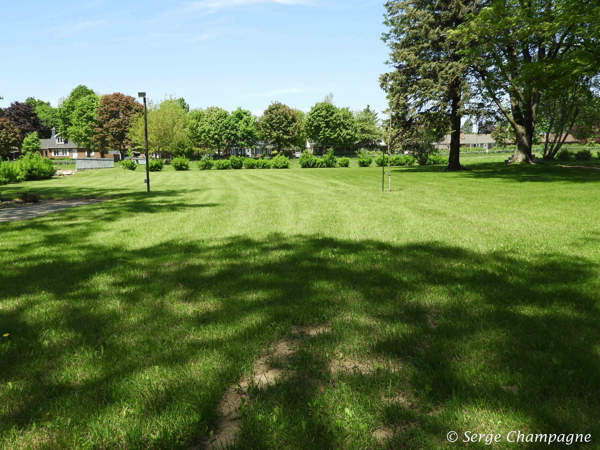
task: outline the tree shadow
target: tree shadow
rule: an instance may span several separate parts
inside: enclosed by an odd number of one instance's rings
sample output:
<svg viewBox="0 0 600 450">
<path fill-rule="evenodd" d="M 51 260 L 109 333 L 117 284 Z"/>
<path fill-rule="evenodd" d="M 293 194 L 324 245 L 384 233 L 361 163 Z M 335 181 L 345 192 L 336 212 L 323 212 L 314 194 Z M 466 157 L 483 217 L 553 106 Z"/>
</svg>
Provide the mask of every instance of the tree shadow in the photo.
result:
<svg viewBox="0 0 600 450">
<path fill-rule="evenodd" d="M 34 222 L 18 228 L 44 234 L 43 245 L 2 248 L 2 260 L 11 262 L 0 274 L 0 333 L 10 333 L 1 343 L 0 429 L 10 445 L 46 430 L 48 448 L 74 445 L 83 438 L 107 448 L 184 448 L 211 430 L 224 389 L 248 371 L 265 346 L 287 334 L 293 324 L 332 324 L 332 335 L 311 342 L 297 362 L 299 372 L 272 388 L 255 392 L 236 448 L 312 448 L 316 449 L 403 446 L 407 448 L 443 448 L 447 431 L 478 425 L 478 431 L 492 432 L 500 419 L 536 432 L 588 432 L 600 437 L 600 314 L 597 281 L 599 267 L 596 261 L 559 253 L 523 258 L 503 252 L 477 252 L 437 242 L 397 245 L 374 241 L 348 241 L 327 237 L 273 234 L 259 240 L 242 235 L 221 240 L 167 241 L 137 249 L 86 243 L 77 235 L 90 224 L 77 222 L 70 230 L 53 230 Z M 379 370 L 365 373 L 347 372 L 333 378 L 326 367 L 342 350 L 350 357 L 390 363 Z M 388 442 L 378 443 L 370 433 L 379 424 L 396 432 Z M 381 399 L 391 391 L 407 401 L 392 404 Z M 274 407 L 280 408 L 280 422 L 268 419 Z M 129 212 L 143 207 L 133 200 Z M 60 243 L 66 251 L 54 251 Z M 482 415 L 480 423 L 471 416 Z"/>
</svg>

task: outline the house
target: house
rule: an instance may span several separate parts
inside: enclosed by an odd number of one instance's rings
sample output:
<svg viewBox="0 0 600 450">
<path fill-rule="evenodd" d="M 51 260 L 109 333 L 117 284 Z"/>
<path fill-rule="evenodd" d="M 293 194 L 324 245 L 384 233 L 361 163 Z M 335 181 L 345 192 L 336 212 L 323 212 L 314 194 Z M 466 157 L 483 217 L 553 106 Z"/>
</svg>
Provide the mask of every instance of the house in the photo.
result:
<svg viewBox="0 0 600 450">
<path fill-rule="evenodd" d="M 573 145 L 577 144 L 581 145 L 585 142 L 576 138 L 572 135 L 568 134 L 565 140 L 564 135 L 560 136 L 560 140 L 562 141 L 564 139 L 563 145 Z M 550 143 L 554 142 L 554 140 L 556 136 L 552 134 L 548 134 L 548 142 Z M 546 140 L 546 135 L 542 135 L 541 138 L 541 144 L 545 144 Z"/>
<path fill-rule="evenodd" d="M 56 133 L 56 129 L 52 127 L 50 139 L 40 139 L 40 153 L 43 157 L 54 158 L 102 158 L 101 153 L 97 152 L 89 151 L 73 141 L 65 141 L 60 137 L 60 133 Z M 105 152 L 104 158 L 108 158 L 113 159 L 113 152 Z"/>
<path fill-rule="evenodd" d="M 496 141 L 492 138 L 490 134 L 466 134 L 461 131 L 460 138 L 460 148 L 480 148 L 483 150 L 487 150 L 492 148 L 496 145 Z M 444 139 L 437 144 L 435 148 L 441 149 L 445 149 L 449 150 L 450 148 L 451 135 L 447 134 Z"/>
</svg>

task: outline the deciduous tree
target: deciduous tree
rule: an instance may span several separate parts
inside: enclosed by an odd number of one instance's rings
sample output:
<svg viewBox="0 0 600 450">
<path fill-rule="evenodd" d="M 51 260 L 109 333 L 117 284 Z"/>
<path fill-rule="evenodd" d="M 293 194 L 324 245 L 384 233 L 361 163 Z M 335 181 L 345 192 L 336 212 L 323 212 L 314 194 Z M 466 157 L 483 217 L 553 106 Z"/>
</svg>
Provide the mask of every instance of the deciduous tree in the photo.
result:
<svg viewBox="0 0 600 450">
<path fill-rule="evenodd" d="M 596 0 L 480 0 L 480 10 L 470 20 L 460 25 L 454 36 L 465 49 L 465 54 L 478 79 L 479 95 L 491 101 L 516 131 L 516 143 L 515 162 L 533 163 L 532 149 L 542 96 L 563 86 L 578 82 L 586 76 L 592 76 L 598 73 L 600 57 L 600 9 Z M 510 98 L 510 107 L 502 104 L 505 97 Z"/>
<path fill-rule="evenodd" d="M 261 139 L 266 143 L 272 146 L 279 152 L 285 149 L 289 149 L 297 147 L 303 147 L 304 141 L 304 129 L 302 117 L 297 111 L 284 104 L 278 102 L 274 102 L 265 110 L 258 122 L 258 127 Z"/>
<path fill-rule="evenodd" d="M 66 99 L 61 99 L 58 110 L 59 130 L 60 128 L 61 137 L 65 140 L 69 140 L 69 129 L 72 124 L 74 111 L 76 107 L 77 101 L 89 95 L 95 95 L 95 92 L 91 89 L 84 85 L 79 85 L 74 88 Z"/>
<path fill-rule="evenodd" d="M 40 145 L 40 140 L 36 132 L 32 132 L 27 135 L 23 141 L 21 148 L 21 154 L 39 153 L 41 144 Z"/>
<path fill-rule="evenodd" d="M 59 113 L 58 109 L 53 107 L 50 103 L 30 97 L 24 102 L 30 105 L 34 108 L 37 115 L 41 122 L 41 127 L 42 129 L 40 133 L 45 133 L 49 135 L 48 129 L 49 130 L 53 128 L 59 129 L 60 127 Z"/>
<path fill-rule="evenodd" d="M 356 141 L 356 134 L 353 113 L 347 108 L 338 108 L 331 103 L 327 102 L 321 102 L 313 106 L 307 116 L 305 126 L 307 137 L 321 148 L 348 148 L 353 146 Z"/>
<path fill-rule="evenodd" d="M 19 147 L 27 134 L 34 132 L 38 132 L 41 128 L 41 123 L 32 106 L 26 103 L 18 102 L 13 102 L 10 107 L 4 109 L 3 117 L 10 120 L 19 130 L 21 138 L 20 137 Z"/>
<path fill-rule="evenodd" d="M 126 150 L 131 146 L 132 142 L 129 136 L 129 131 L 135 117 L 143 112 L 143 106 L 137 102 L 134 97 L 125 95 L 121 93 L 115 93 L 101 97 L 97 110 L 96 128 L 94 135 L 95 147 L 102 151 L 108 149 L 119 150 L 123 158 Z"/>
<path fill-rule="evenodd" d="M 98 150 L 103 156 L 106 149 L 98 146 L 95 136 L 97 125 L 97 111 L 100 101 L 100 97 L 95 94 L 90 94 L 76 101 L 74 110 L 71 119 L 71 125 L 69 128 L 69 139 L 85 149 L 94 151 Z"/>
<path fill-rule="evenodd" d="M 9 119 L 5 118 L 0 118 L 0 157 L 9 157 L 11 151 L 12 151 L 20 145 L 21 141 L 21 135 L 19 130 Z"/>
<path fill-rule="evenodd" d="M 226 136 L 226 148 L 230 151 L 235 149 L 242 150 L 253 148 L 258 140 L 257 119 L 251 113 L 251 112 L 238 107 L 236 110 L 229 114 L 225 122 Z"/>
<path fill-rule="evenodd" d="M 216 107 L 210 107 L 204 110 L 196 110 L 190 111 L 189 121 L 190 135 L 195 146 L 215 151 L 219 154 L 226 148 L 227 130 L 227 119 L 229 114 L 226 110 Z"/>
</svg>

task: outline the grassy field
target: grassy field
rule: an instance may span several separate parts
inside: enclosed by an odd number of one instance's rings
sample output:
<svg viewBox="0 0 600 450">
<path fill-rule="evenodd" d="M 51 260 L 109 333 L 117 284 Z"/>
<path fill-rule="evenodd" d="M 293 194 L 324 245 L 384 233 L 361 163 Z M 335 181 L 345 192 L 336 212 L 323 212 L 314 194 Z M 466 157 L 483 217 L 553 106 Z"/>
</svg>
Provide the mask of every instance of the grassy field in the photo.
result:
<svg viewBox="0 0 600 450">
<path fill-rule="evenodd" d="M 463 158 L 471 171 L 449 174 L 439 167 L 393 168 L 393 194 L 381 193 L 381 168 L 263 170 L 164 172 L 152 174 L 153 194 L 145 194 L 144 173 L 113 169 L 78 173 L 72 177 L 0 187 L 3 198 L 16 197 L 22 190 L 33 190 L 48 198 L 111 197 L 108 201 L 22 222 L 0 223 L 0 449 L 198 449 L 219 435 L 227 421 L 237 433 L 236 449 L 350 449 L 557 448 L 543 443 L 447 443 L 447 432 L 505 433 L 591 433 L 592 443 L 575 443 L 568 448 L 600 448 L 600 170 L 555 165 L 506 166 L 496 157 Z M 223 408 L 223 399 L 236 396 L 239 418 Z M 252 377 L 262 371 L 268 383 Z"/>
</svg>

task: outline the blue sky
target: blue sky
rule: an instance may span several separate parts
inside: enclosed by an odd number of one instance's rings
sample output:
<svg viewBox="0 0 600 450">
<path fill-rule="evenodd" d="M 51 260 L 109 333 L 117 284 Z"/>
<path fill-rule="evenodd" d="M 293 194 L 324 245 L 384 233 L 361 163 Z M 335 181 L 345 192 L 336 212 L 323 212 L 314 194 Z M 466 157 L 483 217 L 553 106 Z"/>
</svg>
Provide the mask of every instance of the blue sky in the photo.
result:
<svg viewBox="0 0 600 450">
<path fill-rule="evenodd" d="M 378 78 L 386 69 L 387 48 L 380 38 L 383 31 L 384 0 L 261 0 L 139 1 L 91 0 L 69 1 L 26 0 L 18 2 L 4 2 L 0 19 L 2 67 L 0 71 L 0 106 L 7 106 L 13 101 L 33 96 L 56 104 L 78 84 L 84 84 L 101 94 L 120 92 L 133 95 L 144 89 L 154 101 L 169 95 L 183 96 L 192 108 L 218 106 L 231 110 L 241 106 L 258 115 L 274 100 L 306 111 L 332 91 L 335 105 L 361 109 L 368 104 L 379 112 L 386 109 L 385 95 L 379 87 Z"/>
</svg>

